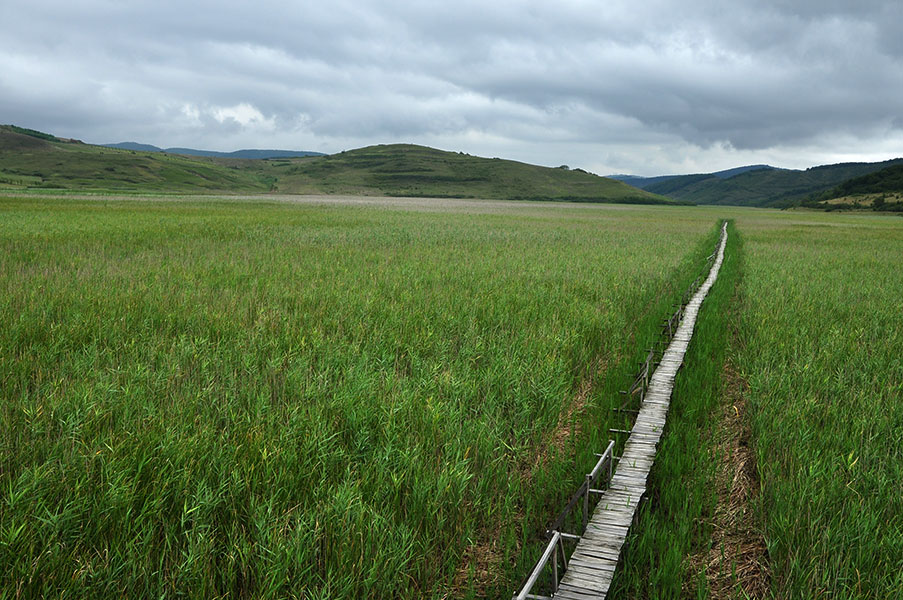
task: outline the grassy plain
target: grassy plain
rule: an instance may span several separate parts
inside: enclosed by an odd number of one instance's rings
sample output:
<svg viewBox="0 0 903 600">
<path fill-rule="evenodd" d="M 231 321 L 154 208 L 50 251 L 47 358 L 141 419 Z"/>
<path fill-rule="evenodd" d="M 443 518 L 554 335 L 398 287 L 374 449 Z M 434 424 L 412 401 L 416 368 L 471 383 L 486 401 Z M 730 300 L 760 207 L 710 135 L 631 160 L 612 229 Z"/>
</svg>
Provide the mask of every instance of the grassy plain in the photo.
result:
<svg viewBox="0 0 903 600">
<path fill-rule="evenodd" d="M 669 424 L 653 474 L 653 492 L 632 536 L 611 597 L 708 597 L 714 592 L 694 555 L 716 553 L 719 410 L 736 405 L 758 468 L 749 507 L 768 562 L 767 598 L 886 598 L 903 596 L 903 333 L 903 219 L 885 216 L 695 208 L 393 200 L 344 207 L 336 199 L 309 204 L 259 201 L 0 198 L 0 205 L 0 379 L 0 597 L 148 595 L 339 598 L 508 596 L 538 556 L 540 535 L 608 438 L 607 428 L 625 426 L 610 411 L 661 321 L 714 245 L 718 218 L 732 218 L 726 264 L 702 311 L 675 393 Z M 729 550 L 719 570 L 734 569 Z"/>
<path fill-rule="evenodd" d="M 414 209 L 254 202 L 0 198 L 0 372 L 0 597 L 131 596 L 366 598 L 507 595 L 537 555 L 537 536 L 605 442 L 611 402 L 669 306 L 692 278 L 717 237 L 713 216 L 685 208 L 651 208 L 561 204 L 548 206 L 469 202 L 451 209 L 413 204 Z M 570 412 L 584 383 L 591 383 L 585 406 Z"/>
</svg>

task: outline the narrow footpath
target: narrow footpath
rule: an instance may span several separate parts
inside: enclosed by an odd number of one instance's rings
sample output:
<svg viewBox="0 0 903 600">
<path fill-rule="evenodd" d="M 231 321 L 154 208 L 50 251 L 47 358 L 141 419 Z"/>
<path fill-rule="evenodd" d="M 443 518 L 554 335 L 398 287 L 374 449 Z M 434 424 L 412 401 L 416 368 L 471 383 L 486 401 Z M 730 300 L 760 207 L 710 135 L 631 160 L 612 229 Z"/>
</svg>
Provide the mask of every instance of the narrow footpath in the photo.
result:
<svg viewBox="0 0 903 600">
<path fill-rule="evenodd" d="M 602 495 L 575 550 L 567 562 L 563 577 L 553 598 L 565 600 L 581 600 L 604 599 L 609 589 L 621 551 L 641 499 L 646 491 L 647 480 L 665 424 L 675 378 L 691 339 L 700 307 L 709 290 L 716 280 L 723 260 L 727 239 L 727 223 L 723 225 L 716 258 L 708 276 L 687 305 L 678 329 L 651 378 L 649 388 L 630 433 L 620 460 L 607 488 Z"/>
</svg>

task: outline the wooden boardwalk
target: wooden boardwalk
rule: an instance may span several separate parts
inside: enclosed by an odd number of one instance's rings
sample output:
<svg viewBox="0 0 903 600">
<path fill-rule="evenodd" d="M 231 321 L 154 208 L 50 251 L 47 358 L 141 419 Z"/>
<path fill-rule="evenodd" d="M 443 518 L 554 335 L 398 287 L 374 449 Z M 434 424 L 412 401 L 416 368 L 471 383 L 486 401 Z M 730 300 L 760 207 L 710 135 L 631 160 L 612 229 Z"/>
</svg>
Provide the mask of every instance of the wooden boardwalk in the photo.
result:
<svg viewBox="0 0 903 600">
<path fill-rule="evenodd" d="M 564 574 L 554 598 L 572 600 L 604 599 L 611 583 L 621 550 L 635 515 L 640 500 L 645 493 L 647 480 L 664 427 L 675 377 L 681 365 L 693 332 L 698 312 L 705 297 L 716 279 L 722 263 L 727 239 L 727 232 L 725 223 L 714 263 L 707 278 L 687 305 L 677 331 L 651 378 L 648 390 L 608 488 L 602 495 L 574 552 L 568 561 Z"/>
</svg>

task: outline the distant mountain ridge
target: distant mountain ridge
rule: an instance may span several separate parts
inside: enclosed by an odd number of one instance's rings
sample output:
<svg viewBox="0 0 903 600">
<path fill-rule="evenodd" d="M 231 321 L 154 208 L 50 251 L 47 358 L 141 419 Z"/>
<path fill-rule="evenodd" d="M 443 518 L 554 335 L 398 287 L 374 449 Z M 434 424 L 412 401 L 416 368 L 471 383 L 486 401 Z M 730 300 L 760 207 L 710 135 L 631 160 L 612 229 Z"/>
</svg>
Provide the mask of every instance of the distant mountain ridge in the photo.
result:
<svg viewBox="0 0 903 600">
<path fill-rule="evenodd" d="M 711 173 L 643 178 L 638 183 L 632 183 L 626 176 L 614 177 L 624 182 L 649 192 L 697 204 L 731 205 L 781 208 L 799 206 L 815 195 L 835 187 L 848 180 L 870 174 L 903 162 L 903 157 L 876 163 L 844 163 L 814 167 L 804 170 L 792 170 L 760 165 L 755 165 Z"/>
<path fill-rule="evenodd" d="M 716 172 L 708 173 L 681 175 L 667 175 L 647 177 L 623 174 L 615 175 L 609 175 L 610 178 L 615 179 L 644 190 L 652 186 L 674 180 L 682 180 L 689 181 L 691 177 L 697 180 L 712 177 L 720 179 L 727 179 L 736 175 L 750 171 L 776 168 L 769 165 L 758 164 L 732 168 Z"/>
<path fill-rule="evenodd" d="M 193 156 L 225 158 L 258 159 L 289 158 L 297 158 L 311 156 L 324 156 L 324 153 L 312 151 L 299 151 L 268 149 L 245 149 L 229 152 L 225 152 L 176 147 L 162 148 L 152 145 L 133 142 L 121 142 L 119 143 L 101 144 L 105 147 L 127 150 L 147 152 L 164 152 L 174 154 Z"/>
</svg>

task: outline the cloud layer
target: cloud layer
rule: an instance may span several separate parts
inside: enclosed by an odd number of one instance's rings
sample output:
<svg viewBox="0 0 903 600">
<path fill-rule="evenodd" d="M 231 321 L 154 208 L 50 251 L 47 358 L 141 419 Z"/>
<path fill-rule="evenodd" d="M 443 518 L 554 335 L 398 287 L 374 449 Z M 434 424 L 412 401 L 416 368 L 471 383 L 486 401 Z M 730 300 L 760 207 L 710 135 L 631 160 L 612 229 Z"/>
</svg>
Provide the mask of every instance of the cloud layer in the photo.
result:
<svg viewBox="0 0 903 600">
<path fill-rule="evenodd" d="M 133 140 L 164 146 L 188 145 L 226 151 L 244 147 L 280 147 L 331 152 L 366 144 L 406 141 L 550 165 L 566 163 L 602 173 L 625 172 L 652 174 L 714 170 L 754 161 L 796 167 L 840 160 L 874 160 L 903 155 L 903 42 L 896 29 L 903 20 L 903 5 L 898 0 L 849 3 L 844 1 L 640 2 L 378 2 L 197 2 L 8 0 L 0 6 L 0 20 L 8 24 L 0 43 L 0 120 L 95 142 Z"/>
</svg>

